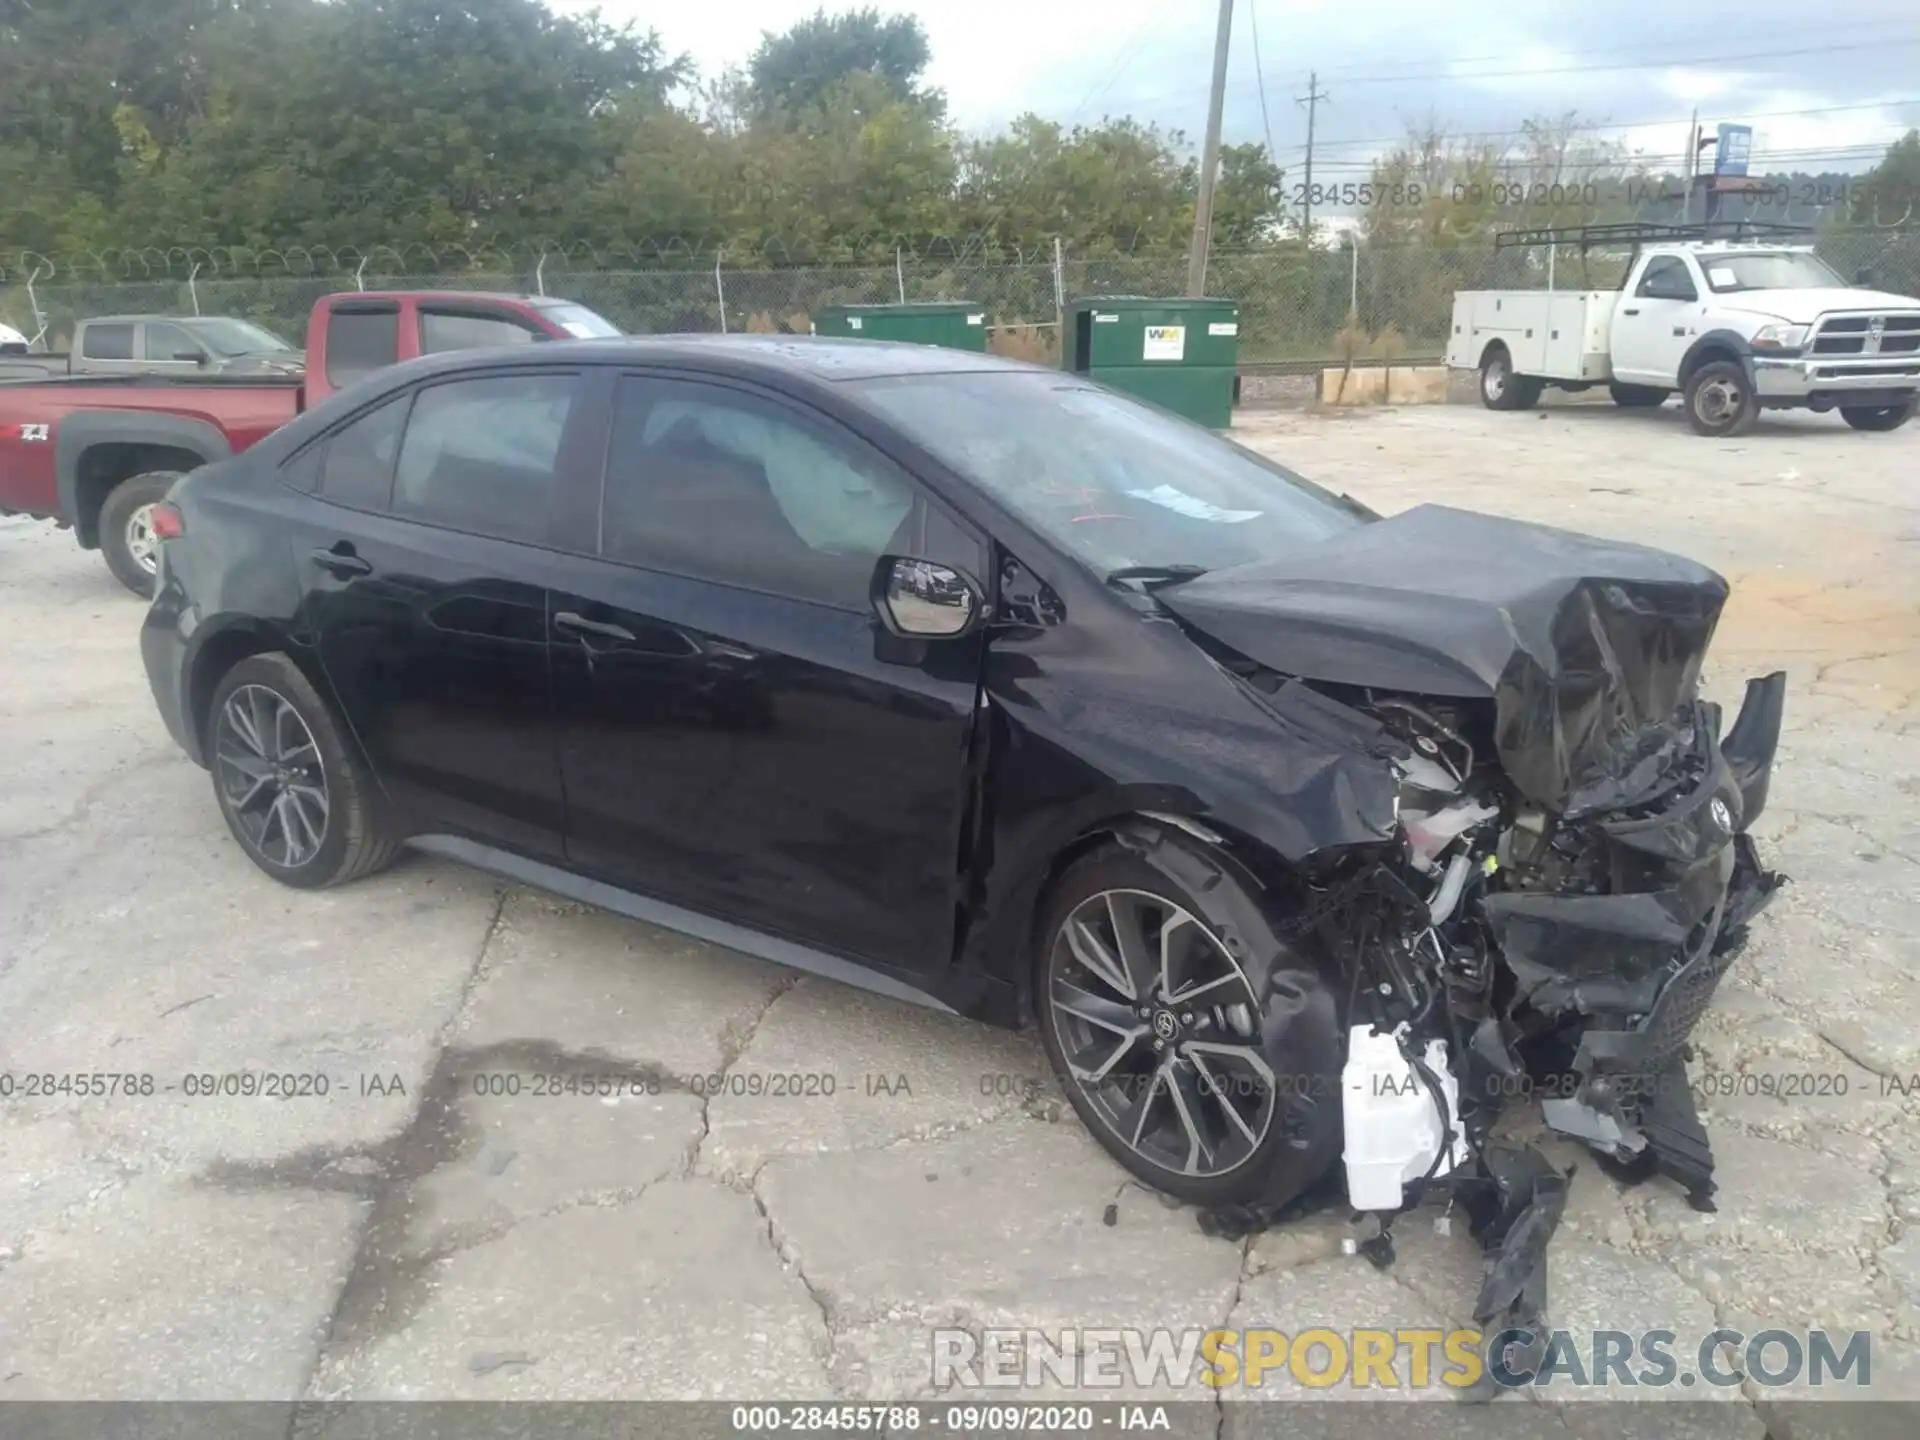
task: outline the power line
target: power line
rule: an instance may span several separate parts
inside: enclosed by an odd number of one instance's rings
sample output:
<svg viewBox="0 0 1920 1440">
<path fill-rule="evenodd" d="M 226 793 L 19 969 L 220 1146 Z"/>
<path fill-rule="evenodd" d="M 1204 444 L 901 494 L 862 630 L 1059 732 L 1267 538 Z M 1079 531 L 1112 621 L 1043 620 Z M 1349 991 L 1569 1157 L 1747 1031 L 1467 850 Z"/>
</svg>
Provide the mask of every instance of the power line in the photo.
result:
<svg viewBox="0 0 1920 1440">
<path fill-rule="evenodd" d="M 1636 60 L 1601 64 L 1470 72 L 1446 71 L 1412 74 L 1362 76 L 1343 79 L 1342 84 L 1398 84 L 1421 80 L 1465 80 L 1563 75 L 1646 68 L 1648 61 Z M 1665 58 L 1660 63 L 1661 68 L 1694 67 L 1770 58 L 1798 58 L 1810 55 L 1899 48 L 1920 44 L 1920 36 L 1900 36 L 1839 45 L 1804 46 L 1786 50 L 1757 51 L 1732 54 Z"/>
<path fill-rule="evenodd" d="M 1630 51 L 1651 51 L 1657 60 L 1674 47 L 1695 43 L 1697 36 L 1689 35 L 1676 37 L 1645 37 L 1618 45 L 1581 47 L 1581 54 L 1618 54 Z M 1354 70 L 1430 65 L 1435 57 L 1429 55 L 1401 60 L 1359 61 L 1332 67 L 1327 73 L 1337 79 Z M 1750 34 L 1747 39 L 1754 41 L 1770 41 L 1808 34 L 1831 35 L 1835 27 L 1829 24 Z M 1492 63 L 1518 59 L 1518 52 L 1507 51 L 1486 55 L 1445 57 L 1450 64 Z"/>
<path fill-rule="evenodd" d="M 1268 158 L 1270 162 L 1276 161 L 1276 156 L 1264 85 L 1264 75 L 1257 21 L 1258 0 L 1248 0 L 1249 22 L 1257 87 Z"/>
<path fill-rule="evenodd" d="M 1920 95 L 1854 104 L 1761 112 L 1744 112 L 1743 119 L 1790 118 L 1883 109 L 1900 109 L 1920 105 Z M 1686 117 L 1665 117 L 1627 122 L 1601 122 L 1581 127 L 1594 132 L 1623 131 L 1688 123 Z M 1322 151 L 1368 145 L 1391 145 L 1404 143 L 1408 138 L 1407 132 L 1389 136 L 1353 138 L 1319 142 Z M 1524 138 L 1529 132 L 1524 128 L 1505 130 L 1459 132 L 1446 138 L 1462 141 Z M 1305 147 L 1293 145 L 1286 153 L 1297 153 Z"/>
</svg>

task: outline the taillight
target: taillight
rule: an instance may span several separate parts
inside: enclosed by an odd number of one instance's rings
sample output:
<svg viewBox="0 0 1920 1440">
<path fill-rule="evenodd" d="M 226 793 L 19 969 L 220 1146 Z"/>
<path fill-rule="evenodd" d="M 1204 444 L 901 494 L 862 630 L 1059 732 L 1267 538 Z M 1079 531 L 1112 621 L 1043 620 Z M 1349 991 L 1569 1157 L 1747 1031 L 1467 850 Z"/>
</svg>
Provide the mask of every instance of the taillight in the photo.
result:
<svg viewBox="0 0 1920 1440">
<path fill-rule="evenodd" d="M 153 504 L 150 513 L 150 524 L 153 535 L 159 540 L 179 539 L 184 533 L 184 522 L 182 514 L 174 504 L 164 500 Z"/>
</svg>

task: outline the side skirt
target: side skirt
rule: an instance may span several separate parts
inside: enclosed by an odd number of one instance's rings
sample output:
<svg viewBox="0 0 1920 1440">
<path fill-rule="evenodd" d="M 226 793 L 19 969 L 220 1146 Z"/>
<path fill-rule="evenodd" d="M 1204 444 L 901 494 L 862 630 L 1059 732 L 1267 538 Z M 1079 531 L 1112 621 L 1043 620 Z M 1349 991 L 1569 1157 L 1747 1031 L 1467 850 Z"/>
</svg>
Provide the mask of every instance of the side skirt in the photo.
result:
<svg viewBox="0 0 1920 1440">
<path fill-rule="evenodd" d="M 800 943 L 690 910 L 473 840 L 449 835 L 420 835 L 406 842 L 413 848 L 464 863 L 502 877 L 735 950 L 769 962 L 947 1014 L 961 1014 L 894 971 L 868 966 Z"/>
</svg>

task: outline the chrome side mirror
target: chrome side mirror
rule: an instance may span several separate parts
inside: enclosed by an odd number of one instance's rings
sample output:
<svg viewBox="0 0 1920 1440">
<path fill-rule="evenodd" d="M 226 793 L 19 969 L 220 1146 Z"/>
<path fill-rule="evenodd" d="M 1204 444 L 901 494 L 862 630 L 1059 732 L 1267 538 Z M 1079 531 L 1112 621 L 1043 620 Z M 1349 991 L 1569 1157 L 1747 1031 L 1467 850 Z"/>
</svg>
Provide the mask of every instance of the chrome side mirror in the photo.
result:
<svg viewBox="0 0 1920 1440">
<path fill-rule="evenodd" d="M 971 630 L 985 612 L 984 598 L 975 580 L 956 569 L 930 561 L 890 555 L 881 557 L 876 566 L 871 595 L 878 617 L 892 634 L 910 638 L 955 638 Z"/>
</svg>

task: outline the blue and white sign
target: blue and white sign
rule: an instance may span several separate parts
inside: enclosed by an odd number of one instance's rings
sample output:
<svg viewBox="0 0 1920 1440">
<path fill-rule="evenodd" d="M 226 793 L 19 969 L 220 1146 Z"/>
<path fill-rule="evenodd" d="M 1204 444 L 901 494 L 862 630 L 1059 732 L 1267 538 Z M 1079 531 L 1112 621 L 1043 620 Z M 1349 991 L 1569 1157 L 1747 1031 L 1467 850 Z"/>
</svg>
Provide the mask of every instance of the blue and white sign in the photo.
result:
<svg viewBox="0 0 1920 1440">
<path fill-rule="evenodd" d="M 1717 176 L 1747 176 L 1752 144 L 1752 127 L 1747 125 L 1719 124 L 1714 169 Z"/>
</svg>

